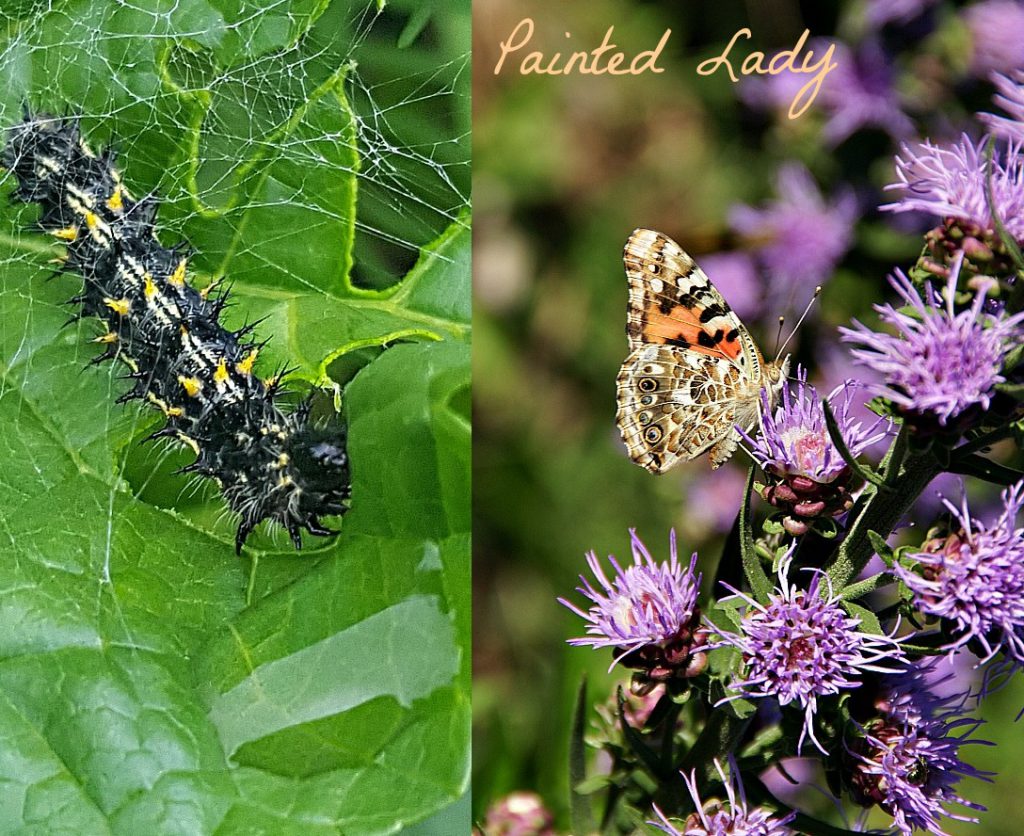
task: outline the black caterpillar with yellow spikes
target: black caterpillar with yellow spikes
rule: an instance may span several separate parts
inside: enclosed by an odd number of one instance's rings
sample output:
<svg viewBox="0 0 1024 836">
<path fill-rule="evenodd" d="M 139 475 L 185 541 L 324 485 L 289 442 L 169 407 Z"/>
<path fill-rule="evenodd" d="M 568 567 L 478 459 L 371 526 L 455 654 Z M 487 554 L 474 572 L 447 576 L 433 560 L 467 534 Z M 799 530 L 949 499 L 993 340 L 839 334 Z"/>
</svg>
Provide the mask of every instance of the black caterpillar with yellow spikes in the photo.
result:
<svg viewBox="0 0 1024 836">
<path fill-rule="evenodd" d="M 94 362 L 115 358 L 125 363 L 135 384 L 120 400 L 143 399 L 163 412 L 167 424 L 153 436 L 175 440 L 191 448 L 198 458 L 183 470 L 216 479 L 230 508 L 241 517 L 236 538 L 236 551 L 262 519 L 282 525 L 300 549 L 302 528 L 317 536 L 335 534 L 321 524 L 321 516 L 343 514 L 351 497 L 344 428 L 321 429 L 311 425 L 308 403 L 288 412 L 277 403 L 278 382 L 263 382 L 252 374 L 259 347 L 247 340 L 250 327 L 231 333 L 218 322 L 226 297 L 194 289 L 187 282 L 187 255 L 179 248 L 162 247 L 153 230 L 158 203 L 152 199 L 135 200 L 125 189 L 109 152 L 96 156 L 85 143 L 74 120 L 27 114 L 24 121 L 10 130 L 2 162 L 18 179 L 12 200 L 41 205 L 40 227 L 67 243 L 67 257 L 63 270 L 84 278 L 83 291 L 71 301 L 81 305 L 81 316 L 98 317 L 107 329 L 96 341 L 108 347 Z"/>
</svg>

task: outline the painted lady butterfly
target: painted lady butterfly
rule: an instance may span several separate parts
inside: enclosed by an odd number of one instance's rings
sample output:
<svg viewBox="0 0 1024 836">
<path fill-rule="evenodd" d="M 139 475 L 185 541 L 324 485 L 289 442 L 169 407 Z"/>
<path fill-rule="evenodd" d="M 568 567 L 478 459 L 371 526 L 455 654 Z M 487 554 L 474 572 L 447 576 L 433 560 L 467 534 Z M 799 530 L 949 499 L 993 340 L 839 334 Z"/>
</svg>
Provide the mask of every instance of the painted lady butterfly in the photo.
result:
<svg viewBox="0 0 1024 836">
<path fill-rule="evenodd" d="M 251 326 L 231 333 L 218 321 L 228 296 L 192 288 L 188 282 L 188 255 L 180 248 L 164 248 L 155 236 L 156 201 L 151 196 L 137 201 L 123 185 L 110 152 L 97 156 L 81 138 L 75 120 L 26 114 L 24 122 L 10 129 L 2 163 L 18 180 L 12 200 L 42 205 L 38 225 L 68 245 L 62 271 L 79 275 L 85 286 L 71 301 L 82 306 L 80 316 L 100 318 L 105 330 L 95 341 L 106 349 L 94 362 L 116 358 L 126 365 L 135 384 L 120 400 L 141 400 L 162 411 L 167 423 L 150 438 L 165 438 L 189 447 L 197 458 L 182 471 L 215 479 L 231 509 L 241 517 L 236 536 L 236 551 L 262 519 L 276 522 L 288 531 L 297 549 L 301 546 L 301 529 L 322 537 L 336 533 L 322 526 L 320 516 L 344 514 L 350 495 L 345 427 L 319 428 L 311 423 L 308 402 L 291 411 L 281 408 L 277 378 L 262 382 L 253 372 L 259 346 L 248 339 Z"/>
<path fill-rule="evenodd" d="M 776 404 L 789 368 L 789 358 L 767 363 L 747 330 L 693 259 L 671 239 L 651 229 L 635 229 L 623 249 L 629 288 L 626 330 L 631 351 L 617 376 L 617 423 L 632 461 L 655 473 L 662 473 L 679 462 L 710 452 L 711 468 L 717 468 L 731 456 L 740 440 L 736 425 L 748 430 L 758 421 L 761 389 L 766 387 L 770 404 Z"/>
</svg>

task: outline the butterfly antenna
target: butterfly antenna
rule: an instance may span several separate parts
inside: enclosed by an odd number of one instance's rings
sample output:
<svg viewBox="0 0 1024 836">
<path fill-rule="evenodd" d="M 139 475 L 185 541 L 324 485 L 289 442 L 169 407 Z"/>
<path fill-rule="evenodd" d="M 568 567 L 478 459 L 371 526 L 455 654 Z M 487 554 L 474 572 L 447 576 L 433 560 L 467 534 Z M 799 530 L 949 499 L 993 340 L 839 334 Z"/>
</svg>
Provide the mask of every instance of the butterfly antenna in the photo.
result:
<svg viewBox="0 0 1024 836">
<path fill-rule="evenodd" d="M 819 284 L 815 289 L 811 299 L 808 303 L 798 321 L 783 344 L 778 350 L 775 356 L 776 363 L 806 318 L 822 291 L 822 287 Z M 780 333 L 781 329 L 782 316 L 780 317 Z"/>
<path fill-rule="evenodd" d="M 780 343 L 781 335 L 785 320 L 785 317 L 780 315 L 778 318 L 778 326 L 774 344 L 777 352 Z M 778 356 L 776 353 L 776 360 Z"/>
</svg>

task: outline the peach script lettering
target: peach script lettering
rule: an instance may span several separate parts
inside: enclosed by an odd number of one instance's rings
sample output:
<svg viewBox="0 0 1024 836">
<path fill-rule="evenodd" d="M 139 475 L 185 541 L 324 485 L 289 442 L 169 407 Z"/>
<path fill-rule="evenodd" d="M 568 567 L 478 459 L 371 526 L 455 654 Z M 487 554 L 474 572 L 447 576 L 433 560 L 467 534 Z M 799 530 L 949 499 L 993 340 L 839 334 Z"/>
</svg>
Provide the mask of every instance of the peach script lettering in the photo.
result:
<svg viewBox="0 0 1024 836">
<path fill-rule="evenodd" d="M 646 71 L 661 73 L 665 69 L 656 65 L 672 31 L 667 29 L 654 49 L 638 52 L 625 67 L 627 56 L 612 40 L 614 26 L 609 26 L 600 45 L 592 50 L 573 52 L 564 60 L 561 52 L 556 52 L 549 58 L 539 51 L 528 52 L 520 61 L 519 72 L 524 75 L 534 74 L 567 75 L 574 72 L 585 74 L 638 75 Z M 516 26 L 507 39 L 500 43 L 501 54 L 494 68 L 495 75 L 500 73 L 508 56 L 525 48 L 533 36 L 535 27 L 532 18 L 524 18 Z M 566 39 L 572 34 L 565 32 Z"/>
<path fill-rule="evenodd" d="M 796 62 L 809 36 L 809 30 L 804 30 L 793 49 L 780 51 L 765 65 L 765 54 L 757 50 L 749 53 L 740 66 L 740 73 L 745 76 L 754 74 L 765 75 L 776 75 L 787 71 L 799 74 L 814 74 L 810 79 L 795 95 L 788 113 L 789 119 L 796 119 L 804 113 L 817 96 L 826 76 L 838 66 L 833 60 L 836 45 L 831 43 L 818 61 L 813 64 L 814 50 L 808 50 L 799 67 Z M 749 39 L 752 35 L 750 28 L 742 28 L 733 37 L 722 53 L 699 64 L 697 68 L 697 74 L 710 76 L 723 65 L 734 83 L 739 81 L 729 56 L 738 39 L 742 37 Z"/>
</svg>

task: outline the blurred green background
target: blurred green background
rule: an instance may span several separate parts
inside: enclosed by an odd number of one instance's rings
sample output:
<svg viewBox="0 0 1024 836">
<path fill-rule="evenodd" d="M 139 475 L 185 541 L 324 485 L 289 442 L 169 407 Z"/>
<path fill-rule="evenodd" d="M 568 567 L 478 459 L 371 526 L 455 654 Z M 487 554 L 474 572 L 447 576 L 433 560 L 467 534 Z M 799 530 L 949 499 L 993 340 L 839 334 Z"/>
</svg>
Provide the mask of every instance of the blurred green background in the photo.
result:
<svg viewBox="0 0 1024 836">
<path fill-rule="evenodd" d="M 881 187 L 892 180 L 896 128 L 870 124 L 831 144 L 822 137 L 833 115 L 821 99 L 798 121 L 746 106 L 725 73 L 700 78 L 695 70 L 700 61 L 719 53 L 739 27 L 750 27 L 754 38 L 740 51 L 791 48 L 803 30 L 857 47 L 884 49 L 893 76 L 888 94 L 912 122 L 916 136 L 940 139 L 958 132 L 976 110 L 990 109 L 991 86 L 969 74 L 971 44 L 960 3 L 933 3 L 916 22 L 871 35 L 865 3 L 757 1 L 503 3 L 481 0 L 474 3 L 474 635 L 474 816 L 481 821 L 490 802 L 516 789 L 535 789 L 555 813 L 559 831 L 567 831 L 567 746 L 573 699 L 583 673 L 589 677 L 592 701 L 600 701 L 623 677 L 607 673 L 608 654 L 566 647 L 565 639 L 582 634 L 582 621 L 554 601 L 573 592 L 587 550 L 628 558 L 628 527 L 634 527 L 658 559 L 667 558 L 669 529 L 677 529 L 682 554 L 697 549 L 711 569 L 741 493 L 745 455 L 713 475 L 703 459 L 656 478 L 627 460 L 614 423 L 616 374 L 627 352 L 624 333 L 626 288 L 620 253 L 627 236 L 637 226 L 655 227 L 674 238 L 695 257 L 757 247 L 728 226 L 730 208 L 738 203 L 759 206 L 774 198 L 779 164 L 795 160 L 806 165 L 827 197 L 848 189 L 858 200 L 859 216 L 848 251 L 827 280 L 820 303 L 790 348 L 819 382 L 835 382 L 847 373 L 834 326 L 870 315 L 870 303 L 886 298 L 885 276 L 896 266 L 909 267 L 918 255 L 921 229 L 877 214 Z M 989 807 L 980 825 L 949 823 L 950 833 L 1019 834 L 1024 808 L 1024 780 L 1015 767 L 1024 750 L 1014 718 L 1024 702 L 1021 677 L 982 706 L 988 722 L 978 736 L 1000 742 L 997 747 L 968 747 L 964 755 L 973 765 L 1001 773 L 993 786 L 970 780 L 960 786 L 966 796 Z M 668 27 L 673 32 L 658 65 L 666 71 L 635 76 L 520 76 L 517 52 L 495 76 L 500 44 L 525 16 L 537 24 L 530 48 L 546 52 L 594 49 L 612 24 L 614 41 L 630 55 L 655 46 Z M 813 283 L 782 290 L 763 281 L 732 303 L 761 310 L 747 322 L 767 354 L 774 344 L 778 315 L 794 320 L 811 296 Z M 809 791 L 804 803 L 820 812 L 828 803 Z M 933 499 L 921 511 L 920 523 L 935 511 Z M 879 814 L 870 824 L 883 827 L 890 819 Z"/>
</svg>

